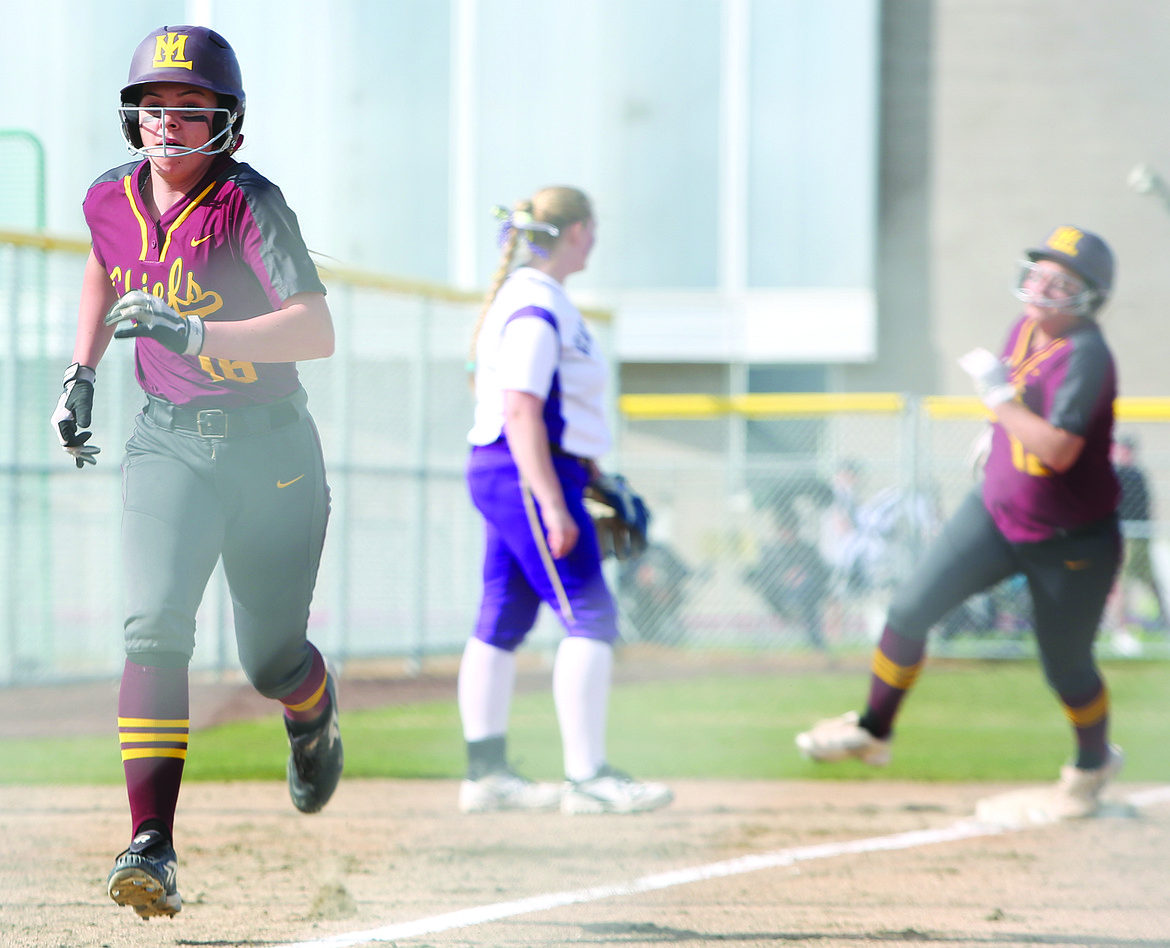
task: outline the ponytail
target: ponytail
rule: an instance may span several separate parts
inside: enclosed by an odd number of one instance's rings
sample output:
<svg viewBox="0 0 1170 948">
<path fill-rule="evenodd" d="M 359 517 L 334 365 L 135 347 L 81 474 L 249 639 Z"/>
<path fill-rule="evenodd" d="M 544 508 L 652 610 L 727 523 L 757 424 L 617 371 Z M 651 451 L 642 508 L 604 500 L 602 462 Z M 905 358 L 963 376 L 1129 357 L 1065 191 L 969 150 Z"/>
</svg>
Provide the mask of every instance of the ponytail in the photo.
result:
<svg viewBox="0 0 1170 948">
<path fill-rule="evenodd" d="M 521 233 L 516 227 L 507 227 L 501 246 L 501 254 L 498 266 L 493 276 L 473 330 L 469 354 L 468 371 L 473 378 L 477 353 L 477 341 L 487 314 L 499 291 L 513 268 L 513 262 L 520 239 Z M 516 205 L 515 210 L 531 214 L 533 207 L 531 199 L 524 199 Z"/>
</svg>

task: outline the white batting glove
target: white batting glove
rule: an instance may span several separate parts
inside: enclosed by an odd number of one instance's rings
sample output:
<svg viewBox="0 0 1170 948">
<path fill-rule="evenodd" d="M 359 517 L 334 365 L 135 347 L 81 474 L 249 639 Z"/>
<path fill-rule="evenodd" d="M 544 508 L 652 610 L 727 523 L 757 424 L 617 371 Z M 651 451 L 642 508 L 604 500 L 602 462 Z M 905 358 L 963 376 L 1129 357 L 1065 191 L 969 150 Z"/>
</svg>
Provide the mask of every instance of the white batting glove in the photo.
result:
<svg viewBox="0 0 1170 948">
<path fill-rule="evenodd" d="M 973 379 L 977 395 L 986 407 L 993 409 L 999 405 L 1015 398 L 1016 389 L 1010 378 L 1007 366 L 991 352 L 982 348 L 977 348 L 959 358 L 958 363 Z"/>
<path fill-rule="evenodd" d="M 115 338 L 146 336 L 161 343 L 173 352 L 183 355 L 198 355 L 203 347 L 204 329 L 202 320 L 194 314 L 183 316 L 161 299 L 142 290 L 132 290 L 121 297 L 111 308 L 103 320 L 107 326 L 126 321 L 131 324 L 115 331 Z"/>
</svg>

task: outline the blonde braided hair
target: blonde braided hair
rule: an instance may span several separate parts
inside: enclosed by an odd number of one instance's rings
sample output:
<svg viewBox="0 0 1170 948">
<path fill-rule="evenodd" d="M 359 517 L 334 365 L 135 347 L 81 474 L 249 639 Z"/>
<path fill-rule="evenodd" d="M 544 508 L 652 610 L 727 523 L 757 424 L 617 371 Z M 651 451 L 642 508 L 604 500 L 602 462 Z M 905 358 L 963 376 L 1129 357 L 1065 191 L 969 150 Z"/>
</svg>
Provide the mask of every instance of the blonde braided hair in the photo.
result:
<svg viewBox="0 0 1170 948">
<path fill-rule="evenodd" d="M 522 231 L 521 227 L 509 226 L 502 246 L 499 264 L 493 276 L 473 330 L 470 347 L 468 367 L 469 374 L 474 377 L 477 341 L 487 314 L 500 289 L 514 268 L 518 249 L 522 243 L 533 249 L 536 253 L 545 255 L 552 250 L 560 235 L 573 223 L 592 219 L 593 211 L 588 197 L 581 189 L 565 186 L 543 188 L 532 197 L 521 200 L 514 205 L 513 213 L 517 218 L 528 214 L 532 220 L 552 225 L 557 231 L 556 235 L 540 230 Z"/>
</svg>

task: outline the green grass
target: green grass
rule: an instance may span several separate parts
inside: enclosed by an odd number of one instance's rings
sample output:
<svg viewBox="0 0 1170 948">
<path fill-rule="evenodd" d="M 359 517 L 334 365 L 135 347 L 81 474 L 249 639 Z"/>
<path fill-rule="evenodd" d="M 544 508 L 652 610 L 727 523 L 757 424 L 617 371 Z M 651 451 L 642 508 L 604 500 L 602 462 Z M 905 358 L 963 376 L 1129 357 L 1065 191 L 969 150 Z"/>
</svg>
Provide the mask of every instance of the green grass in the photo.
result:
<svg viewBox="0 0 1170 948">
<path fill-rule="evenodd" d="M 652 682 L 615 686 L 609 716 L 609 757 L 614 764 L 642 776 L 662 778 L 857 779 L 884 778 L 939 781 L 1050 780 L 1072 749 L 1069 726 L 1034 662 L 963 662 L 929 665 L 903 709 L 892 764 L 878 771 L 853 762 L 829 766 L 803 761 L 794 750 L 793 736 L 817 719 L 859 706 L 868 686 L 865 672 L 801 672 Z M 347 777 L 458 777 L 463 769 L 463 749 L 457 709 L 453 702 L 433 702 L 343 714 Z M 1170 704 L 1170 662 L 1117 662 L 1104 665 L 1113 700 L 1113 739 L 1127 751 L 1126 780 L 1170 782 L 1170 754 L 1166 754 L 1167 714 Z M 283 780 L 287 748 L 278 714 L 192 733 L 186 780 Z M 122 776 L 115 735 L 85 739 L 0 742 L 0 783 L 56 784 L 121 783 Z M 550 694 L 517 695 L 513 707 L 508 749 L 523 771 L 538 779 L 560 778 L 560 746 Z"/>
</svg>

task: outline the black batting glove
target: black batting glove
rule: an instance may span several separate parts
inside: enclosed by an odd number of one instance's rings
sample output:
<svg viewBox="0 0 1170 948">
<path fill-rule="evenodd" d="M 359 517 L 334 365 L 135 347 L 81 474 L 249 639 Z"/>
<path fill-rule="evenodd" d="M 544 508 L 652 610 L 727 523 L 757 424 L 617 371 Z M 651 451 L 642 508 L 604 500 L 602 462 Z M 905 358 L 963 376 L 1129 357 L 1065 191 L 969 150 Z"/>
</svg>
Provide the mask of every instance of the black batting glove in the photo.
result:
<svg viewBox="0 0 1170 948">
<path fill-rule="evenodd" d="M 93 368 L 75 363 L 68 368 L 63 378 L 63 390 L 51 419 L 51 423 L 61 445 L 74 459 L 79 470 L 86 464 L 96 465 L 95 455 L 101 452 L 99 447 L 85 444 L 93 433 L 89 431 L 78 431 L 89 427 L 91 423 L 94 386 L 96 374 Z"/>
<path fill-rule="evenodd" d="M 156 340 L 173 352 L 182 355 L 198 355 L 203 347 L 204 329 L 202 320 L 194 314 L 183 316 L 161 299 L 142 290 L 132 290 L 121 297 L 111 308 L 103 320 L 106 326 L 124 322 L 130 323 L 114 332 L 115 339 L 143 336 Z"/>
</svg>

